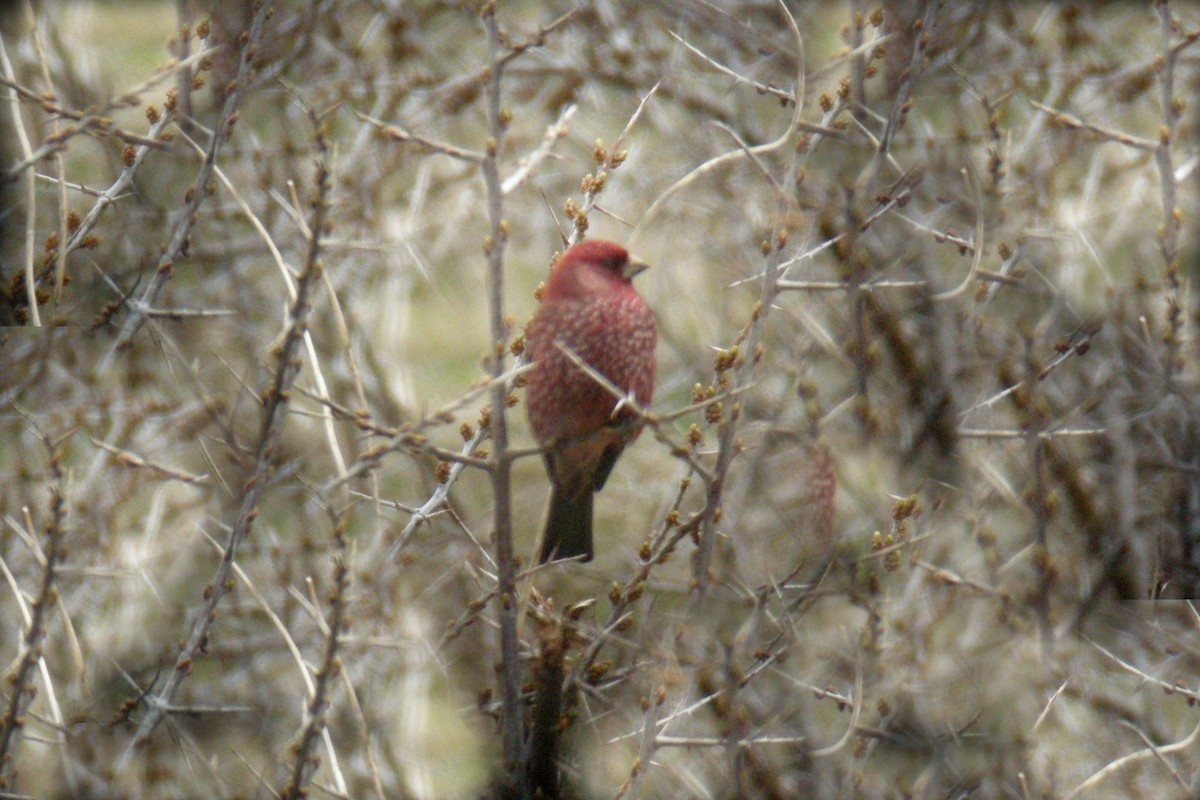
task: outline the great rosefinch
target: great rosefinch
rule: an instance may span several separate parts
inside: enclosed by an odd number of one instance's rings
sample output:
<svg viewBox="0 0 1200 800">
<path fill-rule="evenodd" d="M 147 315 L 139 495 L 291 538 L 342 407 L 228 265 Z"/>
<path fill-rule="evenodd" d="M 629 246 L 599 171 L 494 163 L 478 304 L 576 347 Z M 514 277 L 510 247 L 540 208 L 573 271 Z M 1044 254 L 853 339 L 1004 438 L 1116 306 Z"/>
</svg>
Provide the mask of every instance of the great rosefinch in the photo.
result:
<svg viewBox="0 0 1200 800">
<path fill-rule="evenodd" d="M 649 404 L 653 392 L 657 330 L 652 313 L 632 285 L 631 279 L 647 267 L 614 242 L 591 240 L 572 246 L 552 267 L 539 308 L 526 330 L 526 349 L 533 364 L 528 380 L 527 413 L 535 437 L 542 448 L 552 490 L 539 562 L 582 556 L 585 562 L 593 557 L 593 494 L 603 486 L 622 450 L 640 433 L 631 423 L 636 415 L 617 396 L 571 358 L 567 350 L 625 394 L 631 393 L 641 407 Z"/>
</svg>

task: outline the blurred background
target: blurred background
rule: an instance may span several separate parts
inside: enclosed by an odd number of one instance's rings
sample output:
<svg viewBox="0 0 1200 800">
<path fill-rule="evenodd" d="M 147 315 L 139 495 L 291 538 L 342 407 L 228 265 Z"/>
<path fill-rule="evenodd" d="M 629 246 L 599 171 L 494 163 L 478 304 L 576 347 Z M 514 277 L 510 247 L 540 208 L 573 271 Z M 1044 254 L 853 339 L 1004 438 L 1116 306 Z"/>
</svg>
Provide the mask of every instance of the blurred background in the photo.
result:
<svg viewBox="0 0 1200 800">
<path fill-rule="evenodd" d="M 1199 786 L 1200 612 L 1200 418 L 1195 301 L 1200 5 L 1083 3 L 499 2 L 500 50 L 492 55 L 478 2 L 276 0 L 265 13 L 243 2 L 44 2 L 7 4 L 0 13 L 3 182 L 0 201 L 0 665 L 4 665 L 0 787 L 12 797 L 340 797 L 496 797 L 501 760 L 493 489 L 487 470 L 489 315 L 486 86 L 501 56 L 504 308 L 514 352 L 554 255 L 579 234 L 626 243 L 653 268 L 637 280 L 660 325 L 655 424 L 625 454 L 596 503 L 597 560 L 530 571 L 549 489 L 516 385 L 506 415 L 516 459 L 510 500 L 519 577 L 522 687 L 530 698 L 562 668 L 559 760 L 565 797 L 1193 797 Z M 307 340 L 295 339 L 292 290 L 308 285 Z M 223 551 L 234 542 L 233 569 L 214 594 Z M 217 596 L 201 642 L 186 643 Z"/>
</svg>

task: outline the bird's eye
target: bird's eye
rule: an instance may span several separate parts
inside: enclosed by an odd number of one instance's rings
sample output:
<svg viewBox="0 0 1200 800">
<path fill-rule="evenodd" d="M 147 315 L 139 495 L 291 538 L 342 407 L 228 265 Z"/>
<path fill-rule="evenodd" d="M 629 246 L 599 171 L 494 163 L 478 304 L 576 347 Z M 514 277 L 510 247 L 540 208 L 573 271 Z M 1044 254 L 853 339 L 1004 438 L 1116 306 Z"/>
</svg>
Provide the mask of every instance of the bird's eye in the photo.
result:
<svg viewBox="0 0 1200 800">
<path fill-rule="evenodd" d="M 619 273 L 623 272 L 625 265 L 625 260 L 619 257 L 611 257 L 605 260 L 605 267 L 615 273 Z"/>
</svg>

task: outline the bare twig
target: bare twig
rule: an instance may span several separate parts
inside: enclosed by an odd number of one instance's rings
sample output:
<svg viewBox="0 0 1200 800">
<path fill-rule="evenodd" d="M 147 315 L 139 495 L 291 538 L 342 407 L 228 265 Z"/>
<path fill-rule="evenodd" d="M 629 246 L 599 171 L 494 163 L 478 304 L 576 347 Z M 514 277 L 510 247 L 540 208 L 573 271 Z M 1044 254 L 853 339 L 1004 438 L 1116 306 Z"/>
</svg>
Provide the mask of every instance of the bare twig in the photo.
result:
<svg viewBox="0 0 1200 800">
<path fill-rule="evenodd" d="M 292 277 L 292 269 L 284 260 L 271 235 L 234 184 L 218 166 L 214 165 L 213 171 L 255 229 L 272 255 L 288 293 L 289 301 L 296 301 L 295 282 Z M 329 397 L 329 391 L 311 332 L 306 329 L 303 334 L 306 357 L 321 397 Z M 346 475 L 347 469 L 331 415 L 327 407 L 322 409 L 323 424 L 329 449 L 339 475 Z M 185 133 L 180 134 L 203 158 L 204 150 Z M 306 237 L 310 238 L 314 235 L 310 226 L 305 225 L 303 230 Z M 148 315 L 155 316 L 155 312 L 147 311 Z"/>
<path fill-rule="evenodd" d="M 36 291 L 36 281 L 34 273 L 34 262 L 36 222 L 36 188 L 33 170 L 29 170 L 25 178 L 26 190 L 26 204 L 24 262 L 24 278 L 27 304 L 32 325 L 40 328 L 41 322 Z M 15 93 L 11 98 L 10 107 L 14 127 L 22 153 L 29 164 L 36 163 L 20 111 L 20 104 Z M 0 37 L 0 66 L 7 81 L 15 82 L 13 68 L 1 35 Z"/>
<path fill-rule="evenodd" d="M 114 347 L 105 358 L 107 362 L 115 352 L 126 348 L 147 319 L 146 310 L 154 305 L 160 292 L 172 276 L 175 261 L 186 255 L 191 232 L 196 222 L 199 209 L 210 193 L 210 182 L 218 157 L 237 120 L 237 111 L 249 82 L 251 64 L 263 35 L 264 27 L 272 6 L 271 0 L 255 0 L 257 6 L 241 50 L 237 75 L 227 95 L 205 159 L 189 191 L 188 198 L 164 251 L 158 260 L 154 274 L 139 300 L 131 304 L 130 315 L 125 321 Z"/>
<path fill-rule="evenodd" d="M 704 596 L 711 581 L 710 568 L 716 541 L 716 527 L 722 503 L 726 475 L 736 451 L 736 437 L 741 410 L 741 401 L 735 401 L 719 422 L 717 455 L 711 478 L 706 483 L 705 505 L 701 515 L 699 545 L 693 558 L 692 571 L 696 597 Z M 734 390 L 742 389 L 751 379 L 752 371 L 760 356 L 759 349 L 764 324 L 778 291 L 777 282 L 782 275 L 781 253 L 786 237 L 785 231 L 773 232 L 766 258 L 759 298 L 750 321 L 734 348 L 741 355 L 730 360 L 734 373 L 732 384 Z M 797 98 L 804 98 L 805 58 L 803 38 L 791 11 L 781 2 L 781 7 L 794 35 L 797 48 Z M 795 123 L 802 111 L 803 103 L 798 101 L 792 124 L 777 141 L 757 147 L 744 147 L 736 152 L 752 158 L 783 146 L 795 130 Z M 785 206 L 791 200 L 785 195 L 779 197 L 779 203 Z M 710 166 L 723 156 L 706 163 Z M 786 213 L 781 213 L 781 219 L 787 219 Z"/>
<path fill-rule="evenodd" d="M 1087 122 L 1073 115 L 1055 109 L 1031 99 L 1029 103 L 1038 110 L 1054 117 L 1055 122 L 1069 129 L 1085 131 L 1106 140 L 1149 151 L 1153 151 L 1158 148 L 1158 144 L 1151 140 L 1134 136 Z"/>
<path fill-rule="evenodd" d="M 928 40 L 928 32 L 932 30 L 935 17 L 940 4 L 935 2 L 927 2 L 921 26 L 921 33 L 912 37 L 912 47 L 907 68 L 902 73 L 904 77 L 899 86 L 892 104 L 884 131 L 880 138 L 872 171 L 872 175 L 868 185 L 873 184 L 882 173 L 884 165 L 889 162 L 892 141 L 908 113 L 909 102 L 913 92 L 917 77 L 921 70 Z"/>
<path fill-rule="evenodd" d="M 500 626 L 502 722 L 502 748 L 508 785 L 518 798 L 526 796 L 524 713 L 521 697 L 521 663 L 517 621 L 519 608 L 511 510 L 511 461 L 508 456 L 507 385 L 501 378 L 505 370 L 506 341 L 508 336 L 504 305 L 504 253 L 509 231 L 503 212 L 504 197 L 499 170 L 499 159 L 504 137 L 504 123 L 501 117 L 501 82 L 505 65 L 495 2 L 488 2 L 480 12 L 487 35 L 490 67 L 485 93 L 489 136 L 482 168 L 487 194 L 488 217 L 491 230 L 484 248 L 488 263 L 487 283 L 491 341 L 489 363 L 493 380 L 489 432 L 494 448 L 494 467 L 491 472 L 495 550 L 498 583 L 497 612 Z"/>
<path fill-rule="evenodd" d="M 291 752 L 293 760 L 288 783 L 278 792 L 281 800 L 295 800 L 308 795 L 306 787 L 311 781 L 319 762 L 311 755 L 319 739 L 324 739 L 327 753 L 336 758 L 326 721 L 332 683 L 340 671 L 339 654 L 340 637 L 344 633 L 347 621 L 348 594 L 350 582 L 346 556 L 347 545 L 342 523 L 334 519 L 334 539 L 337 550 L 334 559 L 333 587 L 330 593 L 330 619 L 322 625 L 326 643 L 321 662 L 310 685 L 308 701 L 305 710 L 305 724 Z M 339 770 L 337 770 L 338 789 L 344 797 L 347 793 L 347 788 Z"/>
<path fill-rule="evenodd" d="M 528 156 L 523 159 L 516 170 L 502 184 L 502 193 L 508 195 L 521 186 L 534 172 L 539 164 L 549 156 L 557 142 L 569 132 L 568 123 L 579 108 L 574 104 L 569 104 L 564 107 L 555 123 L 548 127 L 540 145 Z"/>
<path fill-rule="evenodd" d="M 690 51 L 706 62 L 715 69 L 739 82 L 752 86 L 761 94 L 769 94 L 779 99 L 785 104 L 793 104 L 797 101 L 794 95 L 773 85 L 764 84 L 746 77 L 722 64 L 685 40 L 673 31 L 669 31 L 671 36 Z"/>
<path fill-rule="evenodd" d="M 38 591 L 31 605 L 25 613 L 24 630 L 20 637 L 15 664 L 4 677 L 6 700 L 0 720 L 0 785 L 11 786 L 18 762 L 17 753 L 26 730 L 26 715 L 35 694 L 32 685 L 35 671 L 41 671 L 57 719 L 61 720 L 52 686 L 49 682 L 43 656 L 42 641 L 46 635 L 46 616 L 56 599 L 59 569 L 66 555 L 65 500 L 64 493 L 65 479 L 58 449 L 50 437 L 38 431 L 47 450 L 51 477 L 49 513 L 45 544 L 41 549 L 44 554 Z M 26 605 L 17 593 L 23 610 Z M 33 423 L 27 414 L 20 412 Z M 31 524 L 28 532 L 33 533 Z"/>
<path fill-rule="evenodd" d="M 667 691 L 665 686 L 659 686 L 654 700 L 646 699 L 641 738 L 638 755 L 630 771 L 630 775 L 625 784 L 615 795 L 616 799 L 638 800 L 642 784 L 656 749 L 664 744 L 664 737 L 656 735 L 658 717 L 666 699 Z"/>
<path fill-rule="evenodd" d="M 739 160 L 744 157 L 769 153 L 778 150 L 791 142 L 800 125 L 803 106 L 803 102 L 795 102 L 794 112 L 785 130 L 773 141 L 747 148 L 740 147 L 713 158 L 700 165 L 678 180 L 658 196 L 645 211 L 629 239 L 632 246 L 646 226 L 651 222 L 668 199 L 700 178 L 725 164 Z M 802 44 L 797 55 L 799 65 L 796 80 L 797 89 L 794 96 L 801 100 L 804 96 L 805 62 Z M 784 3 L 780 2 L 780 6 L 789 21 L 798 42 L 802 39 L 794 19 Z"/>
<path fill-rule="evenodd" d="M 91 437 L 92 444 L 117 456 L 118 463 L 126 466 L 138 468 L 147 468 L 166 478 L 177 480 L 187 483 L 200 483 L 207 480 L 208 475 L 195 475 L 158 464 L 135 454 L 117 447 L 101 440 Z"/>
<path fill-rule="evenodd" d="M 253 472 L 244 489 L 235 521 L 224 549 L 224 554 L 171 673 L 164 685 L 154 697 L 148 699 L 149 707 L 139 726 L 132 744 L 123 754 L 119 764 L 127 766 L 136 748 L 144 746 L 163 717 L 205 643 L 218 605 L 228 591 L 228 584 L 234 558 L 242 541 L 249 535 L 271 472 L 274 468 L 273 449 L 283 427 L 291 388 L 299 371 L 296 352 L 301 346 L 310 311 L 309 298 L 322 268 L 320 260 L 321 240 L 329 213 L 330 174 L 323 157 L 317 161 L 315 182 L 316 186 L 305 265 L 297 281 L 295 301 L 291 304 L 289 325 L 277 352 L 271 387 L 263 395 L 263 409 L 254 460 Z M 324 133 L 318 128 L 315 135 L 320 153 L 325 153 Z"/>
<path fill-rule="evenodd" d="M 1163 755 L 1191 749 L 1200 738 L 1200 723 L 1189 735 L 1180 741 L 1155 747 L 1151 746 L 1124 756 L 1109 763 L 1093 774 L 1064 796 L 1064 800 L 1072 800 L 1120 771 L 1126 767 L 1153 758 L 1159 758 Z"/>
<path fill-rule="evenodd" d="M 461 148 L 457 146 L 427 138 L 408 131 L 396 125 L 391 125 L 362 113 L 356 112 L 356 116 L 361 120 L 375 127 L 385 136 L 393 140 L 401 142 L 410 142 L 416 144 L 430 152 L 435 152 L 454 158 L 476 164 L 482 163 L 486 156 L 482 153 Z"/>
</svg>

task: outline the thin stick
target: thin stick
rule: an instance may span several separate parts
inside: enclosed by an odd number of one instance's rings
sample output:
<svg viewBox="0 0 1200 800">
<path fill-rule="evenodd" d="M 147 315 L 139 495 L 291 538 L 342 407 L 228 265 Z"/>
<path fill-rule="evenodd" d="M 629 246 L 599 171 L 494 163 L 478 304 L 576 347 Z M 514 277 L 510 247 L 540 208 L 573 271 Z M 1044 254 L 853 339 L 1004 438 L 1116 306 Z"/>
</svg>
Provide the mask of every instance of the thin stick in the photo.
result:
<svg viewBox="0 0 1200 800">
<path fill-rule="evenodd" d="M 521 700 L 521 667 L 518 622 L 517 572 L 514 554 L 511 501 L 511 461 L 507 458 L 508 442 L 506 407 L 508 387 L 500 377 L 504 374 L 507 331 L 504 308 L 504 252 L 508 234 L 507 222 L 503 218 L 503 192 L 499 171 L 499 159 L 504 133 L 500 104 L 501 80 L 505 65 L 495 2 L 488 2 L 480 13 L 488 38 L 490 73 L 485 90 L 489 137 L 482 169 L 486 189 L 491 232 L 485 247 L 488 264 L 489 309 L 492 353 L 489 359 L 493 383 L 489 431 L 494 447 L 494 467 L 490 474 L 493 494 L 494 531 L 498 587 L 497 607 L 499 620 L 501 657 L 502 751 L 510 788 L 521 798 L 526 795 L 524 723 L 524 707 Z"/>
</svg>

